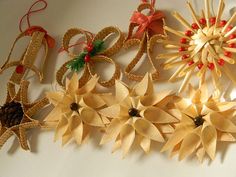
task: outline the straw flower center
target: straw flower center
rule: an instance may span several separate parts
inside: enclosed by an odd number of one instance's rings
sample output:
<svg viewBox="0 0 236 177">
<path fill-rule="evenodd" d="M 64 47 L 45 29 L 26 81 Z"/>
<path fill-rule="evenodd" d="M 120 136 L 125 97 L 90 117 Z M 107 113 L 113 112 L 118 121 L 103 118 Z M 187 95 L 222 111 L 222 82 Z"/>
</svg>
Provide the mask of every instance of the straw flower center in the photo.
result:
<svg viewBox="0 0 236 177">
<path fill-rule="evenodd" d="M 130 108 L 128 112 L 129 116 L 132 117 L 140 117 L 139 112 L 140 111 L 135 108 Z"/>
<path fill-rule="evenodd" d="M 73 102 L 75 103 L 71 103 L 70 108 L 72 111 L 78 111 L 78 110 L 80 107 L 77 103 Z"/>
<path fill-rule="evenodd" d="M 198 115 L 200 116 L 195 117 L 193 120 L 196 127 L 198 127 L 202 125 L 203 125 L 203 124 L 205 120 L 204 120 L 202 115 Z"/>
</svg>

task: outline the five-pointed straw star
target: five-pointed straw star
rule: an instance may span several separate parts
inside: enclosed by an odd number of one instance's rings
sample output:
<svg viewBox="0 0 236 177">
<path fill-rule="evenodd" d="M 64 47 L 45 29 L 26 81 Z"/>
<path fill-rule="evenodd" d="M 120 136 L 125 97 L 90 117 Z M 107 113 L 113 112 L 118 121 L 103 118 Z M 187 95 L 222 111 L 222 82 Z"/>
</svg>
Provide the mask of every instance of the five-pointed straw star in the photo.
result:
<svg viewBox="0 0 236 177">
<path fill-rule="evenodd" d="M 214 18 L 211 13 L 209 9 L 209 0 L 205 0 L 205 9 L 200 17 L 196 14 L 191 4 L 188 1 L 187 5 L 191 13 L 194 23 L 190 24 L 177 12 L 174 12 L 173 15 L 187 30 L 184 32 L 178 31 L 165 25 L 165 30 L 181 38 L 179 42 L 168 40 L 159 40 L 159 42 L 163 42 L 166 48 L 174 50 L 178 49 L 180 51 L 173 53 L 161 54 L 156 57 L 159 59 L 167 59 L 164 63 L 164 69 L 169 69 L 174 67 L 178 67 L 178 68 L 169 80 L 174 82 L 177 78 L 184 77 L 183 82 L 179 90 L 180 93 L 185 89 L 188 83 L 196 68 L 197 72 L 197 75 L 200 79 L 199 85 L 201 86 L 205 81 L 206 70 L 210 70 L 211 72 L 213 83 L 216 89 L 219 89 L 219 85 L 218 81 L 221 76 L 223 71 L 229 79 L 236 83 L 236 79 L 232 74 L 227 64 L 236 64 L 234 59 L 236 51 L 236 26 L 231 25 L 236 21 L 236 11 L 233 15 L 228 21 L 224 20 L 220 20 L 224 9 L 224 0 L 220 0 L 217 14 Z"/>
<path fill-rule="evenodd" d="M 28 101 L 27 94 L 29 82 L 27 81 L 22 81 L 19 88 L 18 92 L 16 92 L 15 87 L 15 85 L 11 83 L 8 83 L 8 87 L 7 98 L 5 103 L 0 109 L 0 147 L 2 147 L 5 143 L 12 135 L 16 135 L 22 148 L 26 150 L 30 149 L 29 148 L 27 141 L 26 132 L 27 129 L 31 129 L 33 128 L 40 127 L 40 124 L 38 120 L 36 120 L 32 119 L 32 115 L 33 116 L 46 105 L 48 104 L 48 99 L 46 98 L 30 103 Z"/>
</svg>

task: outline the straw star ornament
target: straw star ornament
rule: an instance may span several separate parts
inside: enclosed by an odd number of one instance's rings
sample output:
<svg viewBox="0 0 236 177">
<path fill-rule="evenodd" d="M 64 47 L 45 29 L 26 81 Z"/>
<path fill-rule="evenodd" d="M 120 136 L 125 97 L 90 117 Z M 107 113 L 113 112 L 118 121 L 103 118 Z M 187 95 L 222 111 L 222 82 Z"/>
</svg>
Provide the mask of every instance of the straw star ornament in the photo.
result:
<svg viewBox="0 0 236 177">
<path fill-rule="evenodd" d="M 235 116 L 235 110 L 236 102 L 221 102 L 219 97 L 213 99 L 213 97 L 208 95 L 205 85 L 195 91 L 190 84 L 187 94 L 188 93 L 189 97 L 185 98 L 179 97 L 175 103 L 176 111 L 175 116 L 181 121 L 177 124 L 174 132 L 163 147 L 162 151 L 170 150 L 172 156 L 179 153 L 179 161 L 187 157 L 192 154 L 196 155 L 199 161 L 202 162 L 205 155 L 208 155 L 212 160 L 215 158 L 218 142 L 235 142 L 235 137 L 231 134 L 236 133 L 236 126 L 233 121 L 233 117 Z"/>
<path fill-rule="evenodd" d="M 224 0 L 220 0 L 217 15 L 214 17 L 210 11 L 209 0 L 205 0 L 205 9 L 201 15 L 197 15 L 191 4 L 188 1 L 187 5 L 191 13 L 193 20 L 192 24 L 188 23 L 178 12 L 174 12 L 173 15 L 187 30 L 184 32 L 176 30 L 167 26 L 164 27 L 165 30 L 175 35 L 180 38 L 179 42 L 170 40 L 159 40 L 159 42 L 164 43 L 166 48 L 173 50 L 178 50 L 178 52 L 171 53 L 161 54 L 156 57 L 159 59 L 167 59 L 164 63 L 164 69 L 169 69 L 174 67 L 178 67 L 178 68 L 169 80 L 172 82 L 179 78 L 185 77 L 179 91 L 180 93 L 185 89 L 193 74 L 196 70 L 198 76 L 200 80 L 199 84 L 200 86 L 205 82 L 206 72 L 210 71 L 215 89 L 220 89 L 219 80 L 223 73 L 225 73 L 227 77 L 235 83 L 236 83 L 236 80 L 229 68 L 229 65 L 235 64 L 236 40 L 236 27 L 233 25 L 236 20 L 236 13 L 227 21 L 222 19 L 222 16 L 225 4 L 224 5 Z"/>
<path fill-rule="evenodd" d="M 98 76 L 93 76 L 86 84 L 81 87 L 79 85 L 78 75 L 74 74 L 71 79 L 66 81 L 66 86 L 65 90 L 52 92 L 47 93 L 47 96 L 54 107 L 50 114 L 46 117 L 45 121 L 45 125 L 49 126 L 53 126 L 56 128 L 55 133 L 55 141 L 62 137 L 62 144 L 64 145 L 73 139 L 80 145 L 87 136 L 92 128 L 101 127 L 105 127 L 105 124 L 109 123 L 109 120 L 100 116 L 97 112 L 97 109 L 103 107 L 105 103 L 95 92 L 95 88 L 98 81 Z"/>
<path fill-rule="evenodd" d="M 132 89 L 130 89 L 121 82 L 116 80 L 116 92 L 115 96 L 110 97 L 103 97 L 108 106 L 105 108 L 100 110 L 99 113 L 104 116 L 111 119 L 111 123 L 109 124 L 103 137 L 100 144 L 104 144 L 112 140 L 115 140 L 115 144 L 113 148 L 113 152 L 119 148 L 121 148 L 123 153 L 123 157 L 125 157 L 136 139 L 138 143 L 145 152 L 149 152 L 151 143 L 153 141 L 160 142 L 164 142 L 165 135 L 172 132 L 173 128 L 171 124 L 178 121 L 166 111 L 166 106 L 173 96 L 170 91 L 166 91 L 158 93 L 154 93 L 152 81 L 149 75 L 147 73 L 142 81 L 138 84 Z"/>
<path fill-rule="evenodd" d="M 36 128 L 41 126 L 38 120 L 36 120 L 32 119 L 32 115 L 33 116 L 46 105 L 48 104 L 48 99 L 44 98 L 35 102 L 31 103 L 28 102 L 27 94 L 29 82 L 27 81 L 22 81 L 20 85 L 19 91 L 16 93 L 15 89 L 15 85 L 11 83 L 8 83 L 8 87 L 7 98 L 5 103 L 0 109 L 0 147 L 2 147 L 5 143 L 12 135 L 16 135 L 22 148 L 26 150 L 30 149 L 27 142 L 26 131 L 28 129 Z"/>
</svg>

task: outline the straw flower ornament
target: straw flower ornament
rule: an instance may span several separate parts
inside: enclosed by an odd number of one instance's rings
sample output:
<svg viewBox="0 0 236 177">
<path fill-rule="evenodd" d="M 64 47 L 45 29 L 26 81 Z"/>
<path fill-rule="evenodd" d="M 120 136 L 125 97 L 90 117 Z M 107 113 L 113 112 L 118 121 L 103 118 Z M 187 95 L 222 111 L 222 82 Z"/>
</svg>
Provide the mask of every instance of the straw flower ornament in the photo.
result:
<svg viewBox="0 0 236 177">
<path fill-rule="evenodd" d="M 145 152 L 149 152 L 151 143 L 151 141 L 161 142 L 165 142 L 165 135 L 172 132 L 173 128 L 171 124 L 178 121 L 166 111 L 166 106 L 171 99 L 172 99 L 172 95 L 170 91 L 166 91 L 158 93 L 154 92 L 151 78 L 147 73 L 142 81 L 138 84 L 132 89 L 130 89 L 120 81 L 116 81 L 116 91 L 115 96 L 102 96 L 108 106 L 105 108 L 100 110 L 99 113 L 104 116 L 111 119 L 111 123 L 109 124 L 103 137 L 102 136 L 101 144 L 104 144 L 114 139 L 115 143 L 113 150 L 114 151 L 121 147 L 123 153 L 123 157 L 127 155 L 135 139 Z"/>
<path fill-rule="evenodd" d="M 222 75 L 222 73 L 225 73 L 227 77 L 235 83 L 236 83 L 236 79 L 232 74 L 228 66 L 235 64 L 236 40 L 236 27 L 233 25 L 236 20 L 236 13 L 227 21 L 222 18 L 223 11 L 225 6 L 224 0 L 220 0 L 218 8 L 217 15 L 214 17 L 210 11 L 209 0 L 204 0 L 205 4 L 205 9 L 201 15 L 197 15 L 194 10 L 191 4 L 188 1 L 187 5 L 190 10 L 193 20 L 192 24 L 188 23 L 178 12 L 174 12 L 173 15 L 187 30 L 184 32 L 178 31 L 165 25 L 164 29 L 180 38 L 179 42 L 167 39 L 168 40 L 157 40 L 161 43 L 164 43 L 167 49 L 178 50 L 178 52 L 171 53 L 161 54 L 156 57 L 159 59 L 167 59 L 164 63 L 164 68 L 169 69 L 174 67 L 178 67 L 178 68 L 169 80 L 172 82 L 179 78 L 185 77 L 179 91 L 182 92 L 186 87 L 192 75 L 196 71 L 198 76 L 200 80 L 199 85 L 201 86 L 205 81 L 205 76 L 207 71 L 210 71 L 212 78 L 214 86 L 217 90 L 220 90 L 219 79 Z"/>
<path fill-rule="evenodd" d="M 175 115 L 180 121 L 176 126 L 175 130 L 171 137 L 167 141 L 162 150 L 163 151 L 171 150 L 171 155 L 179 154 L 179 161 L 190 155 L 195 154 L 200 162 L 202 162 L 205 155 L 208 155 L 212 161 L 215 157 L 218 142 L 235 142 L 235 139 L 232 134 L 236 132 L 236 126 L 233 121 L 233 118 L 236 112 L 235 110 L 236 102 L 221 102 L 219 97 L 214 98 L 208 95 L 206 86 L 202 85 L 200 89 L 194 90 L 190 84 L 187 94 L 188 93 L 189 97 L 187 98 L 179 97 L 175 102 Z"/>
<path fill-rule="evenodd" d="M 78 143 L 76 144 L 81 144 L 88 134 L 90 129 L 98 127 L 103 127 L 110 121 L 107 119 L 102 117 L 97 113 L 97 109 L 102 107 L 106 104 L 99 96 L 99 95 L 95 93 L 95 88 L 98 82 L 98 76 L 93 76 L 84 86 L 80 87 L 77 74 L 74 74 L 71 79 L 66 81 L 66 86 L 65 90 L 60 91 L 48 92 L 47 96 L 54 108 L 45 119 L 45 126 L 53 126 L 56 128 L 55 133 L 55 141 L 62 137 L 62 145 L 66 144 L 69 140 L 73 139 Z"/>
</svg>

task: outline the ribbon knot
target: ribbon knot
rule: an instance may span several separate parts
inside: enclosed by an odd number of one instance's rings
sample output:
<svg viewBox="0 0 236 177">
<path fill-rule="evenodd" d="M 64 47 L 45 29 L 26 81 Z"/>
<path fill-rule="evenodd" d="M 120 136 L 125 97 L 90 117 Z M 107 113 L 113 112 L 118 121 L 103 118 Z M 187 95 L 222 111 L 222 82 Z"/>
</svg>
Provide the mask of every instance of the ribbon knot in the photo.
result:
<svg viewBox="0 0 236 177">
<path fill-rule="evenodd" d="M 45 33 L 44 37 L 47 42 L 47 43 L 49 47 L 49 48 L 53 48 L 55 45 L 55 39 L 49 35 L 48 35 L 47 31 L 43 28 L 39 26 L 32 26 L 28 28 L 25 32 L 26 35 L 31 36 L 32 36 L 33 33 L 37 31 Z"/>
<path fill-rule="evenodd" d="M 159 25 L 163 23 L 162 20 L 164 18 L 164 14 L 160 11 L 157 11 L 150 14 L 152 15 L 144 15 L 143 13 L 136 11 L 135 11 L 130 19 L 131 23 L 138 25 L 138 28 L 135 34 L 134 33 L 134 37 L 139 38 L 139 39 L 142 38 L 144 32 L 147 31 L 151 33 L 152 34 L 163 34 L 163 25 Z"/>
</svg>

